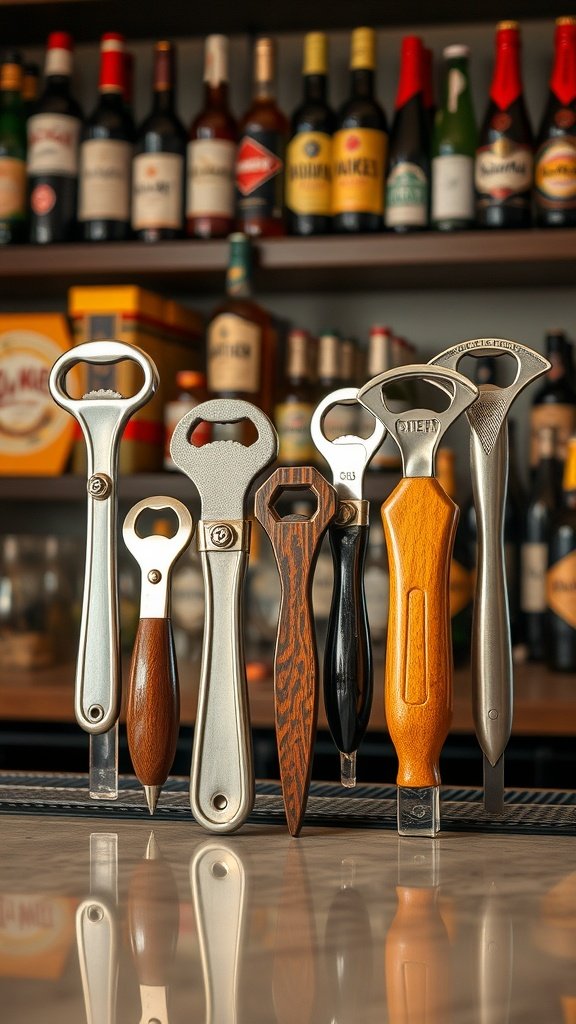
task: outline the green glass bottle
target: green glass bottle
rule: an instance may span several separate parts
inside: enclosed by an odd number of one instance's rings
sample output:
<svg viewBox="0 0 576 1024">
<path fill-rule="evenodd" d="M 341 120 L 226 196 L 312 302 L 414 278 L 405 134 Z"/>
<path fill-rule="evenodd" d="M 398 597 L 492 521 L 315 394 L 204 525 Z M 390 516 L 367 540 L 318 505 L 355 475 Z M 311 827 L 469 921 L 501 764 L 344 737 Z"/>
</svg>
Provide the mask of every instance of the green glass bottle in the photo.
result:
<svg viewBox="0 0 576 1024">
<path fill-rule="evenodd" d="M 477 131 L 468 71 L 469 47 L 462 45 L 451 45 L 444 49 L 443 54 L 446 64 L 441 107 L 436 116 L 432 149 L 432 202 L 431 217 L 433 225 L 436 229 L 448 231 L 463 229 L 473 226 L 475 217 L 474 161 L 477 144 Z"/>
<path fill-rule="evenodd" d="M 23 75 L 20 54 L 11 52 L 4 55 L 0 68 L 0 245 L 23 241 L 25 236 L 26 220 L 26 124 L 22 93 L 22 83 Z"/>
</svg>

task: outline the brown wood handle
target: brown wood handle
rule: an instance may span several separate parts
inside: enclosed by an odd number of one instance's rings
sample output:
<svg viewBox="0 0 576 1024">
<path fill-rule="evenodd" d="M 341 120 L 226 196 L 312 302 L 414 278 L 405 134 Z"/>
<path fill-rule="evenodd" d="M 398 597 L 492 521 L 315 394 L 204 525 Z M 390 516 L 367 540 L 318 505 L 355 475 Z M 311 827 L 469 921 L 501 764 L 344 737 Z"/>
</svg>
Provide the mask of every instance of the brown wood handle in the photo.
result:
<svg viewBox="0 0 576 1024">
<path fill-rule="evenodd" d="M 450 726 L 452 711 L 452 657 L 449 606 L 449 571 L 459 511 L 435 478 L 404 478 L 381 508 L 390 565 L 390 599 L 385 679 L 385 704 L 387 725 L 398 756 L 398 785 L 405 787 L 430 787 L 440 785 L 439 756 Z"/>
<path fill-rule="evenodd" d="M 276 470 L 257 492 L 255 498 L 255 513 L 270 538 L 277 564 L 281 583 L 281 597 L 274 668 L 275 710 L 276 736 L 285 809 L 290 833 L 295 836 L 300 832 L 307 802 L 318 711 L 318 661 L 313 622 L 312 599 L 313 573 L 322 537 L 337 508 L 337 494 L 318 471 L 311 467 L 283 467 Z M 273 506 L 282 490 L 309 487 L 317 496 L 318 508 L 309 520 L 295 515 L 280 519 Z"/>
<path fill-rule="evenodd" d="M 167 778 L 174 760 L 179 730 L 180 706 L 177 667 L 171 623 L 169 619 L 149 618 L 140 620 L 135 640 L 130 673 L 129 694 L 126 720 L 129 749 L 135 774 L 143 786 L 162 786 Z"/>
<path fill-rule="evenodd" d="M 179 929 L 179 896 L 173 872 L 167 861 L 160 857 L 152 859 L 144 859 L 135 867 L 130 880 L 128 895 L 128 919 L 132 951 L 140 985 L 153 986 L 165 986 L 175 954 Z"/>
<path fill-rule="evenodd" d="M 435 888 L 420 888 L 399 886 L 396 891 L 398 900 L 396 914 L 386 937 L 385 958 L 386 987 L 389 1024 L 410 1024 L 424 1021 L 428 1024 L 447 1024 L 452 995 L 450 986 L 450 962 L 451 950 L 448 936 L 437 906 L 437 894 Z"/>
</svg>

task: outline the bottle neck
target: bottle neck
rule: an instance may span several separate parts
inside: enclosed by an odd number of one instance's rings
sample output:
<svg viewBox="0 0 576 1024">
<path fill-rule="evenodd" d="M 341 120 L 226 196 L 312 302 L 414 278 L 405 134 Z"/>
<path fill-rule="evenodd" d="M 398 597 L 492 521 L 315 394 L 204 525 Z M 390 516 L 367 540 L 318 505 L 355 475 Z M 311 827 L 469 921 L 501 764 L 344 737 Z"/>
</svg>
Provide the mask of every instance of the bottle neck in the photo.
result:
<svg viewBox="0 0 576 1024">
<path fill-rule="evenodd" d="M 494 103 L 502 110 L 507 109 L 523 92 L 520 62 L 520 42 L 517 30 L 505 29 L 498 34 L 494 72 L 490 92 L 490 96 Z"/>
<path fill-rule="evenodd" d="M 216 84 L 205 81 L 204 86 L 204 107 L 227 109 L 228 105 L 228 81 L 221 81 Z"/>
<path fill-rule="evenodd" d="M 327 75 L 316 73 L 304 76 L 304 95 L 306 102 L 316 102 L 325 103 L 327 92 Z"/>
<path fill-rule="evenodd" d="M 400 73 L 396 102 L 396 109 L 403 107 L 416 95 L 423 92 L 423 55 L 420 40 L 410 39 L 403 42 Z"/>
<path fill-rule="evenodd" d="M 275 101 L 276 96 L 275 83 L 273 79 L 267 80 L 255 80 L 253 90 L 253 96 L 254 100 L 271 102 Z"/>
<path fill-rule="evenodd" d="M 226 293 L 231 298 L 251 298 L 252 292 L 250 243 L 238 244 L 231 242 L 231 251 L 226 282 Z"/>
<path fill-rule="evenodd" d="M 0 104 L 3 110 L 11 112 L 18 113 L 23 109 L 23 104 L 20 90 L 0 89 Z"/>
<path fill-rule="evenodd" d="M 163 41 L 157 44 L 155 51 L 153 86 L 153 104 L 155 112 L 162 113 L 172 113 L 174 108 L 175 78 L 175 52 L 170 43 Z"/>
<path fill-rule="evenodd" d="M 174 109 L 174 88 L 154 88 L 154 98 L 153 103 L 155 113 L 173 113 Z"/>
<path fill-rule="evenodd" d="M 573 102 L 576 97 L 576 25 L 561 25 L 556 28 L 555 57 L 550 83 L 550 90 L 562 104 L 566 106 Z"/>
<path fill-rule="evenodd" d="M 467 58 L 451 59 L 447 66 L 443 97 L 443 106 L 444 110 L 451 114 L 457 113 L 460 102 L 460 98 L 469 93 L 468 61 Z"/>
<path fill-rule="evenodd" d="M 374 93 L 374 70 L 366 68 L 353 68 L 351 71 L 351 89 L 353 97 L 364 98 L 372 98 Z"/>
<path fill-rule="evenodd" d="M 69 94 L 71 81 L 70 75 L 66 74 L 51 74 L 46 77 L 45 91 L 54 93 Z"/>
</svg>

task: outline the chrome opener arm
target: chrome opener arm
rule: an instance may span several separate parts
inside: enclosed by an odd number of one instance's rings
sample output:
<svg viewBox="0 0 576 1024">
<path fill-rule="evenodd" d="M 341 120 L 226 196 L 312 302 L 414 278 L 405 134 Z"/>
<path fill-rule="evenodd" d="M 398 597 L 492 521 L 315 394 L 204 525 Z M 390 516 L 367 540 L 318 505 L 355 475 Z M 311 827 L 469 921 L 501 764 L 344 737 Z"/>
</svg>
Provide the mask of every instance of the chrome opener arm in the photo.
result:
<svg viewBox="0 0 576 1024">
<path fill-rule="evenodd" d="M 76 935 L 79 961 L 86 1013 L 87 1024 L 114 1024 L 116 1017 L 116 1001 L 118 977 L 119 943 L 117 913 L 117 834 L 93 833 L 90 837 L 90 896 L 79 905 L 76 912 Z"/>
</svg>

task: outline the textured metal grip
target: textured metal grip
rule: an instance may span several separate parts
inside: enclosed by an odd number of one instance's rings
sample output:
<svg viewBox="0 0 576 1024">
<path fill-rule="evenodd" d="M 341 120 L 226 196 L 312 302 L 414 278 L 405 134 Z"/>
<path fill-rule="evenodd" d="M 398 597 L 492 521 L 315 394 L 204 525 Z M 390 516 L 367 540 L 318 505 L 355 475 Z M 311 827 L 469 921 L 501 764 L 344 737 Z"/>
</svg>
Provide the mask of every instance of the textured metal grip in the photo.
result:
<svg viewBox="0 0 576 1024">
<path fill-rule="evenodd" d="M 473 703 L 476 732 L 481 748 L 493 766 L 504 751 L 511 733 L 512 717 L 513 675 L 504 549 L 504 516 L 508 471 L 508 437 L 506 429 L 498 434 L 490 455 L 486 453 L 477 434 L 471 432 L 471 470 L 478 539 L 476 593 L 473 616 L 472 647 L 472 681 L 474 696 Z"/>
<path fill-rule="evenodd" d="M 246 820 L 254 804 L 254 775 L 248 699 L 243 646 L 243 609 L 242 594 L 248 556 L 244 550 L 222 551 L 209 550 L 201 552 L 205 591 L 204 639 L 198 705 L 195 730 L 190 788 L 191 807 L 195 818 L 205 828 L 214 832 L 230 832 L 239 828 Z"/>
</svg>

